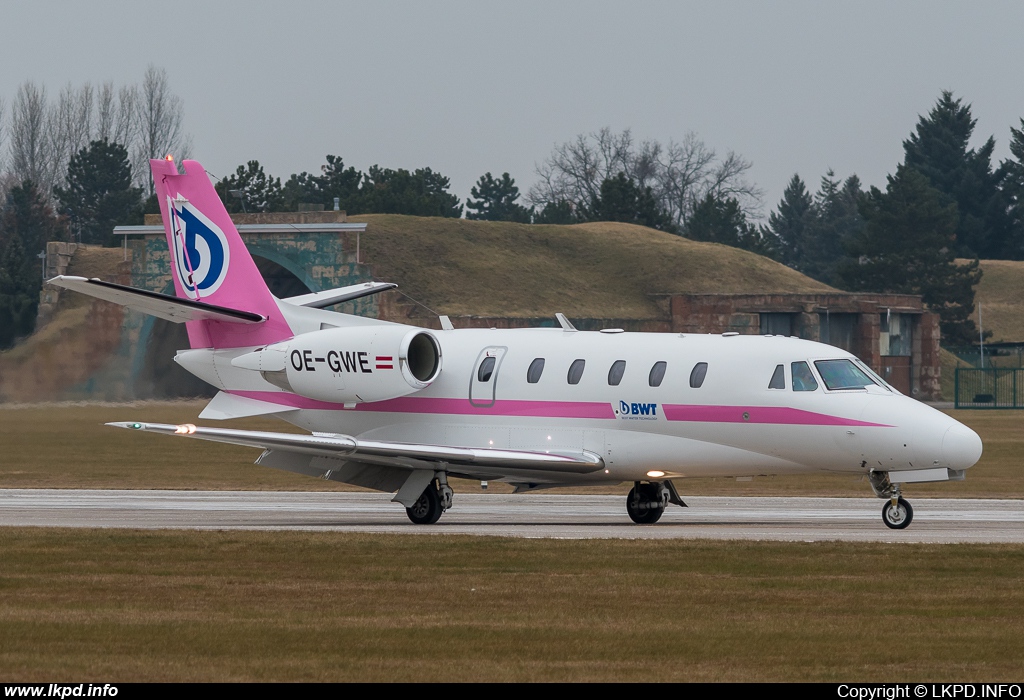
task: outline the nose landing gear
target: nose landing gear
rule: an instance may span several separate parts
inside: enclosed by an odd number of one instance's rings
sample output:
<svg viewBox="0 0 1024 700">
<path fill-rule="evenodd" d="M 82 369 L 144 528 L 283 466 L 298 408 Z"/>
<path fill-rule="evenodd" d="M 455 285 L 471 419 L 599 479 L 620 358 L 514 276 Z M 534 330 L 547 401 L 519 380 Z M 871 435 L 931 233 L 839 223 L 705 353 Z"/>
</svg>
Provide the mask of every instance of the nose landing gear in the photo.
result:
<svg viewBox="0 0 1024 700">
<path fill-rule="evenodd" d="M 909 526 L 913 518 L 913 509 L 909 503 L 901 497 L 900 484 L 894 484 L 890 481 L 888 473 L 872 471 L 869 475 L 869 481 L 876 496 L 889 500 L 882 508 L 882 519 L 885 525 L 892 529 L 903 529 Z"/>
</svg>

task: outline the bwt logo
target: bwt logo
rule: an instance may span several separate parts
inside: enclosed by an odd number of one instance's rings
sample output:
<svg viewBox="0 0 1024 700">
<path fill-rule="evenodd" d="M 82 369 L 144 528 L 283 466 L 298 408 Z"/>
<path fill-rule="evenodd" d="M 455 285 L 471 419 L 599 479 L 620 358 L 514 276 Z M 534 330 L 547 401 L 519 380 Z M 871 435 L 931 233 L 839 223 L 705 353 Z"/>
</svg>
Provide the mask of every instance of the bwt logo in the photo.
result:
<svg viewBox="0 0 1024 700">
<path fill-rule="evenodd" d="M 657 418 L 657 403 L 627 403 L 620 400 L 619 413 L 623 416 L 632 416 Z"/>
<path fill-rule="evenodd" d="M 230 252 L 227 238 L 220 228 L 188 202 L 168 198 L 168 206 L 172 215 L 172 235 L 174 250 L 174 261 L 179 280 L 187 297 L 194 300 L 214 293 L 220 286 L 227 274 Z"/>
</svg>

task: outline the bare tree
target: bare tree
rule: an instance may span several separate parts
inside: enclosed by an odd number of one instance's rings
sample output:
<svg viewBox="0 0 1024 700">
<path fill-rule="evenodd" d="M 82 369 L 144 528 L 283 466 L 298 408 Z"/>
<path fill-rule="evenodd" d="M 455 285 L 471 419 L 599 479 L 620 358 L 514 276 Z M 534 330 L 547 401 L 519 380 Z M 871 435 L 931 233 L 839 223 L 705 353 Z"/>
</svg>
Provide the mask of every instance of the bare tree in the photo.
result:
<svg viewBox="0 0 1024 700">
<path fill-rule="evenodd" d="M 42 191 L 49 193 L 53 182 L 49 180 L 51 159 L 50 150 L 50 143 L 47 137 L 47 101 L 45 87 L 41 87 L 32 82 L 24 82 L 19 88 L 12 105 L 10 133 L 10 164 L 11 172 L 19 182 L 28 178 L 38 185 Z"/>
<path fill-rule="evenodd" d="M 744 178 L 752 164 L 731 151 L 720 161 L 716 153 L 692 132 L 688 132 L 681 142 L 669 141 L 667 146 L 651 139 L 636 145 L 628 128 L 617 135 L 605 128 L 595 133 L 577 136 L 575 140 L 556 146 L 551 155 L 535 169 L 540 180 L 530 188 L 526 201 L 540 208 L 549 203 L 568 202 L 578 209 L 587 207 L 597 198 L 603 181 L 621 172 L 642 188 L 649 188 L 662 209 L 679 229 L 683 231 L 695 204 L 709 194 L 736 199 L 746 215 L 757 218 L 762 192 Z"/>
<path fill-rule="evenodd" d="M 122 86 L 116 93 L 113 83 L 108 81 L 102 84 L 97 93 L 97 122 L 94 138 L 98 140 L 105 139 L 112 143 L 118 143 L 130 149 L 133 145 L 137 136 L 138 98 L 138 86 Z"/>
<path fill-rule="evenodd" d="M 0 173 L 6 173 L 7 171 L 5 165 L 5 145 L 7 128 L 5 127 L 6 109 L 6 105 L 3 99 L 0 97 Z"/>
<path fill-rule="evenodd" d="M 139 135 L 135 146 L 136 176 L 145 181 L 152 194 L 152 184 L 147 176 L 142 178 L 139 173 L 149 173 L 146 164 L 149 159 L 162 157 L 170 153 L 179 159 L 188 157 L 192 139 L 183 131 L 183 101 L 170 91 L 166 71 L 150 64 L 144 77 L 138 101 Z"/>
<path fill-rule="evenodd" d="M 92 135 L 91 128 L 94 102 L 92 85 L 87 83 L 77 90 L 69 82 L 61 91 L 56 102 L 49 111 L 47 121 L 47 133 L 49 141 L 50 171 L 49 180 L 52 185 L 62 183 L 66 176 L 68 164 L 72 156 L 89 145 Z"/>
</svg>

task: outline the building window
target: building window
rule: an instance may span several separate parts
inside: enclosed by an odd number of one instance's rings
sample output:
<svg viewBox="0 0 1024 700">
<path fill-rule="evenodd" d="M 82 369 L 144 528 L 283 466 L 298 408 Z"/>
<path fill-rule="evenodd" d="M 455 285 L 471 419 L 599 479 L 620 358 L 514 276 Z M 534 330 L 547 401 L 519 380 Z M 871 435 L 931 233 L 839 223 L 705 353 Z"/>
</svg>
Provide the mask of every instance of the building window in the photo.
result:
<svg viewBox="0 0 1024 700">
<path fill-rule="evenodd" d="M 794 335 L 793 330 L 793 314 L 789 313 L 760 313 L 760 334 L 765 335 L 775 335 L 790 336 Z"/>
<path fill-rule="evenodd" d="M 585 360 L 581 359 L 576 359 L 571 365 L 568 372 L 567 378 L 569 385 L 575 385 L 579 383 L 583 375 L 585 364 Z"/>
<path fill-rule="evenodd" d="M 625 360 L 616 360 L 610 368 L 608 375 L 608 384 L 611 386 L 618 386 L 622 379 L 626 365 Z"/>
<path fill-rule="evenodd" d="M 528 383 L 534 384 L 538 383 L 544 370 L 545 362 L 545 358 L 537 358 L 532 361 L 529 367 L 527 375 L 527 379 Z"/>
</svg>

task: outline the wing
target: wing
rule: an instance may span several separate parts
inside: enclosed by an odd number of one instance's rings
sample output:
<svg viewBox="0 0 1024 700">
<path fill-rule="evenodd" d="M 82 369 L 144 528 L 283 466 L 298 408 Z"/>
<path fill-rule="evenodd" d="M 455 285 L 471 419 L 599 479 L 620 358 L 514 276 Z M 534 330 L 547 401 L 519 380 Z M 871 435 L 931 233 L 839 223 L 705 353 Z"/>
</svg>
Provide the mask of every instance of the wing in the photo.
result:
<svg viewBox="0 0 1024 700">
<path fill-rule="evenodd" d="M 585 451 L 528 451 L 461 447 L 366 440 L 344 435 L 318 433 L 311 435 L 202 427 L 189 424 L 180 425 L 134 422 L 114 422 L 106 425 L 128 429 L 260 448 L 265 451 L 257 460 L 257 464 L 386 491 L 400 491 L 395 499 L 408 505 L 420 495 L 428 477 L 432 479 L 435 470 L 442 468 L 455 474 L 472 478 L 495 478 L 512 475 L 528 480 L 536 478 L 562 481 L 574 474 L 592 473 L 605 467 L 600 455 Z"/>
</svg>

